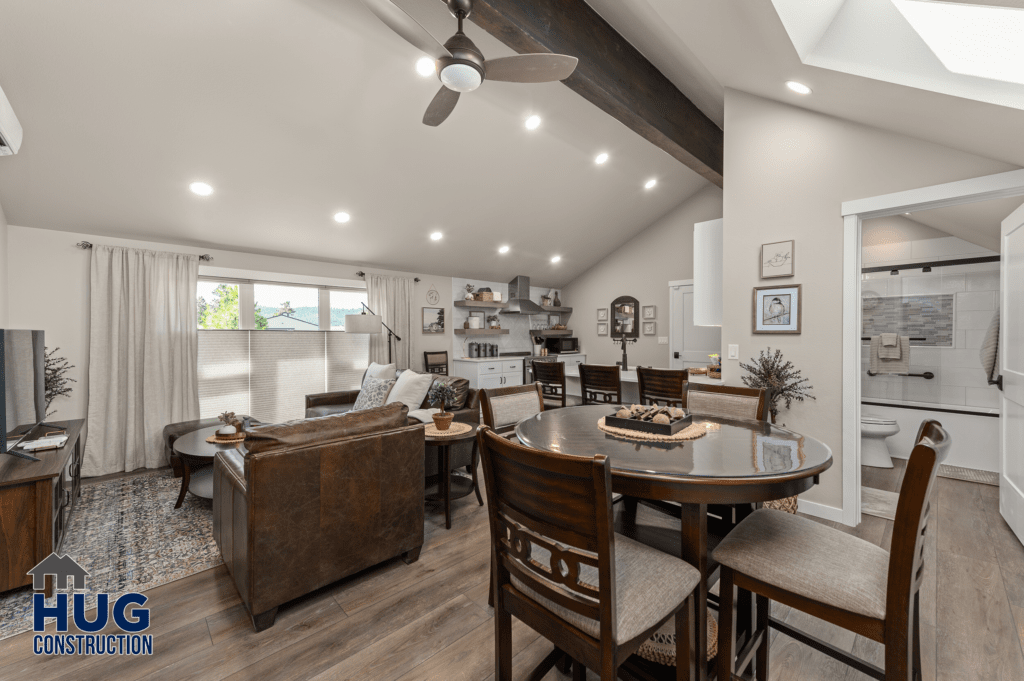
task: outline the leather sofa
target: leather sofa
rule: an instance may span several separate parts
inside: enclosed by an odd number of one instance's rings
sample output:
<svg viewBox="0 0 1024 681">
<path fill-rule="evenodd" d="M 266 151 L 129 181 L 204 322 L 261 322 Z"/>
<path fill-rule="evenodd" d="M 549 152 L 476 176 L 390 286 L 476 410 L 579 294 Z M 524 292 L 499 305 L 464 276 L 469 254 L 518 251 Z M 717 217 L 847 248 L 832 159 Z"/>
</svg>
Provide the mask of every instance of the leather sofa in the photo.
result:
<svg viewBox="0 0 1024 681">
<path fill-rule="evenodd" d="M 424 538 L 424 437 L 422 425 L 409 425 L 407 407 L 398 403 L 370 410 L 257 427 L 247 434 L 244 454 L 235 450 L 217 452 L 214 463 L 213 534 L 257 632 L 272 626 L 280 605 L 398 555 L 408 562 L 417 561 Z"/>
</svg>

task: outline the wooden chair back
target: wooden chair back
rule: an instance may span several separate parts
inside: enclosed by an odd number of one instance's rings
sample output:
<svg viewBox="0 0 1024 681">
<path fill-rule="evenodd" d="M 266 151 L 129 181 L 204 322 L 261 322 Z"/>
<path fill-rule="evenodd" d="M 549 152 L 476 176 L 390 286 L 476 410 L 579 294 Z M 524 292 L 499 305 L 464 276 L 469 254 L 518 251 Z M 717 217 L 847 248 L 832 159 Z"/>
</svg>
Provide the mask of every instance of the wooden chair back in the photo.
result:
<svg viewBox="0 0 1024 681">
<path fill-rule="evenodd" d="M 542 362 L 534 361 L 532 365 L 534 378 L 542 387 L 543 395 L 551 400 L 560 401 L 562 407 L 566 407 L 566 390 L 565 367 L 564 362 Z"/>
<path fill-rule="evenodd" d="M 536 450 L 510 441 L 481 426 L 478 439 L 486 484 L 497 592 L 502 592 L 513 578 L 537 594 L 573 612 L 600 622 L 602 641 L 616 640 L 615 572 L 610 465 L 606 456 L 598 455 L 592 459 Z M 598 570 L 598 587 L 579 581 L 582 566 L 590 566 Z M 534 552 L 539 547 L 551 556 L 545 563 L 537 560 Z"/>
<path fill-rule="evenodd" d="M 641 404 L 684 408 L 686 404 L 682 389 L 689 379 L 687 370 L 672 370 L 637 367 L 639 395 Z"/>
<path fill-rule="evenodd" d="M 887 582 L 886 629 L 890 627 L 890 617 L 901 618 L 906 616 L 922 583 L 924 556 L 924 538 L 931 515 L 935 511 L 931 499 L 938 467 L 946 460 L 951 444 L 951 438 L 938 421 L 928 420 L 921 425 L 917 442 L 910 456 L 900 491 L 894 523 Z"/>
<path fill-rule="evenodd" d="M 622 404 L 621 369 L 620 365 L 602 365 L 580 364 L 579 369 L 581 384 L 581 389 L 584 405 L 605 403 Z"/>
<path fill-rule="evenodd" d="M 448 351 L 424 351 L 424 357 L 423 364 L 425 373 L 448 375 Z"/>
<path fill-rule="evenodd" d="M 766 421 L 768 414 L 765 389 L 715 385 L 686 382 L 684 389 L 684 399 L 687 410 L 692 414 L 739 420 L 751 420 Z"/>
<path fill-rule="evenodd" d="M 513 386 L 479 390 L 483 419 L 483 423 L 496 433 L 503 434 L 512 432 L 520 421 L 544 410 L 544 401 L 540 383 L 534 383 L 522 386 Z"/>
</svg>

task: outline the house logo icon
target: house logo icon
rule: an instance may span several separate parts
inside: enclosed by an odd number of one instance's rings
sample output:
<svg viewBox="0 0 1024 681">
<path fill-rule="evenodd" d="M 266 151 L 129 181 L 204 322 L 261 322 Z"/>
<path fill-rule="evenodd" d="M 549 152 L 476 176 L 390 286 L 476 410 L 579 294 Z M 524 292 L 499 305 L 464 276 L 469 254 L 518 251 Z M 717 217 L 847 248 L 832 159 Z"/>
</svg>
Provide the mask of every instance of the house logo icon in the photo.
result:
<svg viewBox="0 0 1024 681">
<path fill-rule="evenodd" d="M 55 553 L 52 553 L 27 573 L 33 577 L 33 590 L 40 591 L 45 590 L 45 576 L 54 575 L 54 589 L 60 589 L 70 588 L 74 590 L 86 589 L 86 577 L 90 574 L 68 555 L 59 556 Z"/>
</svg>

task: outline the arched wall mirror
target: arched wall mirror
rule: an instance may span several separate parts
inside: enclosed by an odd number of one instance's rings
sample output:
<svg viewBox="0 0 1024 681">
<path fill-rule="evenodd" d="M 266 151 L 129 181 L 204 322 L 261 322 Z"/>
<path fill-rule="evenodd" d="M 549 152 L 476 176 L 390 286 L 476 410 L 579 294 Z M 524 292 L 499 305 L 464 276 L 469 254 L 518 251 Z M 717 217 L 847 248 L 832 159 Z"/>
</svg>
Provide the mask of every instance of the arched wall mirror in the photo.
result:
<svg viewBox="0 0 1024 681">
<path fill-rule="evenodd" d="M 639 338 L 639 304 L 636 298 L 629 296 L 622 296 L 615 299 L 611 304 L 612 316 L 612 326 L 611 335 L 614 337 Z"/>
</svg>

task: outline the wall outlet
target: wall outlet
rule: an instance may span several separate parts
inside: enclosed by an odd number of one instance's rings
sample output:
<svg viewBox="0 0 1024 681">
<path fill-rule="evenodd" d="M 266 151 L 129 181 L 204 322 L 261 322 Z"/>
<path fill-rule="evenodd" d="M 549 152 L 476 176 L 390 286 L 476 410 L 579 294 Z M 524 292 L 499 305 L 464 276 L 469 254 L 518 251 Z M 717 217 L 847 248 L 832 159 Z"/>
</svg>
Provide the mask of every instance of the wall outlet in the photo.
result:
<svg viewBox="0 0 1024 681">
<path fill-rule="evenodd" d="M 667 337 L 658 337 L 658 344 L 661 345 L 667 345 L 669 341 Z"/>
<path fill-rule="evenodd" d="M 738 344 L 730 344 L 728 347 L 728 359 L 737 360 L 739 359 L 739 348 Z"/>
</svg>

